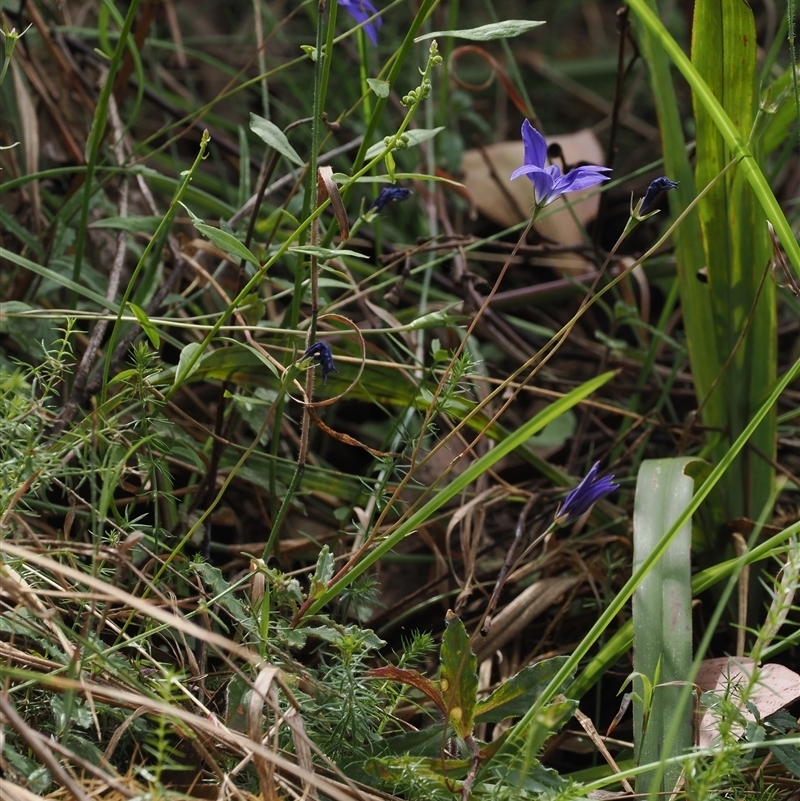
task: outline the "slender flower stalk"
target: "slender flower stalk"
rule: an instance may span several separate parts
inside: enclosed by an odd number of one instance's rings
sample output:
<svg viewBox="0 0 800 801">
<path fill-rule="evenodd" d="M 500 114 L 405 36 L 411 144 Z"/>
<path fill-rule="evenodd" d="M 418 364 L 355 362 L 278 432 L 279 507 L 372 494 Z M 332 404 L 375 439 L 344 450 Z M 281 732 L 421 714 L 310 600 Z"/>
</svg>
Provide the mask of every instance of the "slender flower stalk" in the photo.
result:
<svg viewBox="0 0 800 801">
<path fill-rule="evenodd" d="M 545 139 L 526 119 L 522 126 L 522 136 L 524 147 L 524 164 L 513 172 L 510 176 L 512 180 L 525 174 L 534 186 L 535 212 L 569 192 L 579 191 L 609 180 L 609 176 L 603 173 L 611 172 L 611 168 L 593 165 L 577 166 L 564 175 L 557 165 L 546 166 L 547 146 Z"/>
<path fill-rule="evenodd" d="M 634 205 L 631 197 L 630 216 L 621 237 L 625 237 L 641 222 L 657 214 L 659 209 L 651 210 L 655 202 L 663 193 L 675 189 L 679 186 L 679 182 L 675 182 L 662 175 L 651 182 L 643 197 Z"/>
<path fill-rule="evenodd" d="M 379 13 L 370 0 L 338 0 L 338 5 L 353 17 L 356 22 L 360 24 Z M 382 25 L 382 19 L 378 16 L 374 20 L 363 26 L 363 30 L 374 46 L 377 46 L 378 42 L 377 35 L 378 31 Z"/>
<path fill-rule="evenodd" d="M 585 513 L 599 500 L 618 488 L 619 484 L 615 483 L 613 475 L 597 479 L 600 462 L 596 462 L 585 477 L 566 497 L 557 510 L 554 520 L 554 524 L 559 525 L 573 521 Z"/>
</svg>

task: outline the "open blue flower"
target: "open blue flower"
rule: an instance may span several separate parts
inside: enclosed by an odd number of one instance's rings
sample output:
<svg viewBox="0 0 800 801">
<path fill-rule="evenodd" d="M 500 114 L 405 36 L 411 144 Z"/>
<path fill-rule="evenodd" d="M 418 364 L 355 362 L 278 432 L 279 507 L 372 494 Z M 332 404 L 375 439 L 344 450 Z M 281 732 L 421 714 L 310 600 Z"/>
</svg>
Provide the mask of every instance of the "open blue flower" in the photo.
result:
<svg viewBox="0 0 800 801">
<path fill-rule="evenodd" d="M 615 483 L 613 475 L 597 479 L 600 462 L 596 462 L 585 477 L 566 497 L 558 509 L 555 516 L 555 524 L 562 524 L 576 519 L 587 511 L 599 500 L 618 488 L 619 484 Z"/>
<path fill-rule="evenodd" d="M 338 0 L 338 5 L 353 17 L 357 23 L 361 24 L 371 17 L 378 13 L 377 10 L 370 0 Z M 373 45 L 377 46 L 378 42 L 377 37 L 377 33 L 382 25 L 382 19 L 379 17 L 367 24 L 362 28 Z"/>
<path fill-rule="evenodd" d="M 532 181 L 536 208 L 540 208 L 549 204 L 565 193 L 586 189 L 609 179 L 604 173 L 610 172 L 611 168 L 592 165 L 575 167 L 563 176 L 560 168 L 556 165 L 545 166 L 547 155 L 547 145 L 545 139 L 526 119 L 522 126 L 522 137 L 524 145 L 524 164 L 510 175 L 512 180 L 524 174 Z"/>
</svg>

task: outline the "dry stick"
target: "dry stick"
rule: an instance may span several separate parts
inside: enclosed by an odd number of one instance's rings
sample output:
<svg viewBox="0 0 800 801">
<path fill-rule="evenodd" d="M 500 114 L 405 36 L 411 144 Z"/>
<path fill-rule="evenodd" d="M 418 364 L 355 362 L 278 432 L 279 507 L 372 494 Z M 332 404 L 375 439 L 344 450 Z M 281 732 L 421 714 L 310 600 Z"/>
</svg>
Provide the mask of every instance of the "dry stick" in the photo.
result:
<svg viewBox="0 0 800 801">
<path fill-rule="evenodd" d="M 100 319 L 95 327 L 77 370 L 69 398 L 60 416 L 59 426 L 62 430 L 74 416 L 85 398 L 84 394 L 90 372 L 108 326 L 109 319 Z M 127 251 L 127 232 L 121 229 L 117 238 L 117 248 L 110 272 L 106 298 L 109 302 L 113 302 L 117 294 Z M 113 95 L 109 99 L 108 114 L 115 142 L 113 149 L 118 164 L 123 167 L 126 157 L 124 139 L 124 128 L 120 119 L 116 102 Z M 127 218 L 129 201 L 129 184 L 127 176 L 123 175 L 119 201 L 119 218 Z M 106 308 L 100 314 L 110 314 L 110 309 Z"/>
<path fill-rule="evenodd" d="M 490 600 L 484 613 L 484 622 L 480 632 L 483 637 L 488 635 L 492 622 L 492 616 L 495 610 L 500 595 L 513 562 L 516 551 L 524 533 L 527 517 L 539 495 L 532 495 L 525 504 L 519 515 L 513 539 L 497 578 Z"/>
</svg>

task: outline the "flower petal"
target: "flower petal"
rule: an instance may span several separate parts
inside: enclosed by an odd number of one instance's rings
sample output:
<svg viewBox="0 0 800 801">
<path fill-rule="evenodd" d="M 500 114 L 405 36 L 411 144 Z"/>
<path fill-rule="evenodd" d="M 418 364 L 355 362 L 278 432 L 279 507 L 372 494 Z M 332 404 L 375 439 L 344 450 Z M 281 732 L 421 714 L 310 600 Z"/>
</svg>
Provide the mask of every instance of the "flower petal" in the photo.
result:
<svg viewBox="0 0 800 801">
<path fill-rule="evenodd" d="M 543 168 L 545 165 L 547 154 L 547 145 L 545 140 L 541 133 L 536 130 L 527 119 L 523 123 L 521 132 L 524 145 L 524 161 L 526 165 L 532 165 Z"/>
<path fill-rule="evenodd" d="M 596 185 L 610 179 L 610 176 L 602 174 L 605 172 L 610 172 L 612 168 L 601 167 L 592 165 L 577 167 L 571 170 L 559 181 L 556 190 L 559 196 L 567 192 L 579 191 Z"/>
<path fill-rule="evenodd" d="M 534 188 L 534 195 L 536 206 L 543 206 L 548 204 L 558 196 L 557 189 L 558 182 L 561 180 L 560 169 L 554 165 L 549 168 L 532 173 L 528 177 L 532 181 Z"/>
<path fill-rule="evenodd" d="M 350 14 L 358 24 L 362 23 L 377 13 L 377 10 L 370 0 L 338 0 L 338 5 Z M 382 25 L 382 19 L 379 17 L 372 22 L 364 26 L 363 30 L 374 46 L 377 46 L 378 42 L 377 37 L 377 32 Z"/>
<path fill-rule="evenodd" d="M 543 168 L 527 164 L 514 171 L 511 176 L 511 180 L 525 174 L 533 184 L 535 202 L 537 206 L 545 205 L 558 197 L 558 193 L 553 194 L 561 178 L 560 168 L 555 165 Z"/>
<path fill-rule="evenodd" d="M 586 512 L 599 500 L 618 488 L 619 484 L 615 483 L 612 476 L 607 476 L 597 479 L 600 463 L 596 462 L 585 477 L 566 497 L 556 513 L 555 520 L 556 524 L 563 524 L 579 517 Z"/>
</svg>

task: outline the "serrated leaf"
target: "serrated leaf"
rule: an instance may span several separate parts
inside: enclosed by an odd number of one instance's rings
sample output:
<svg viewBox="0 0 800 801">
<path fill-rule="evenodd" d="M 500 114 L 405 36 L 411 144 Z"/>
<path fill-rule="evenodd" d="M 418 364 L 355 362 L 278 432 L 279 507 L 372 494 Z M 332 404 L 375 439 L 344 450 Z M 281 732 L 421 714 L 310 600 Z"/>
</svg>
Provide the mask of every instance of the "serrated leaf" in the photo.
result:
<svg viewBox="0 0 800 801">
<path fill-rule="evenodd" d="M 181 351 L 177 368 L 174 379 L 173 386 L 179 386 L 190 377 L 191 374 L 196 370 L 199 365 L 199 359 L 190 366 L 193 356 L 201 346 L 200 343 L 193 342 L 186 345 Z"/>
<path fill-rule="evenodd" d="M 800 778 L 800 752 L 797 748 L 786 745 L 772 745 L 768 748 L 776 758 L 780 761 L 783 766 L 793 774 L 796 778 Z"/>
<path fill-rule="evenodd" d="M 289 249 L 289 253 L 298 253 L 306 255 L 315 255 L 319 258 L 325 260 L 343 256 L 347 256 L 364 259 L 368 258 L 365 254 L 346 249 L 333 249 L 310 245 L 293 247 Z"/>
<path fill-rule="evenodd" d="M 334 558 L 327 544 L 321 548 L 317 561 L 315 573 L 311 580 L 311 584 L 309 593 L 310 597 L 316 597 L 325 590 L 327 584 L 333 576 L 334 568 Z"/>
<path fill-rule="evenodd" d="M 262 117 L 251 112 L 250 119 L 250 129 L 267 144 L 290 161 L 295 164 L 302 167 L 305 163 L 289 142 L 286 136 L 281 129 L 271 122 Z"/>
<path fill-rule="evenodd" d="M 524 715 L 567 660 L 566 655 L 548 659 L 526 667 L 502 684 L 485 699 L 476 704 L 475 717 L 477 722 L 496 722 L 512 717 Z"/>
<path fill-rule="evenodd" d="M 234 595 L 230 584 L 224 577 L 220 569 L 205 562 L 191 562 L 190 566 L 212 590 L 213 596 L 212 601 L 226 610 L 236 622 L 240 624 L 249 632 L 255 635 L 258 631 L 258 627 L 250 611 L 246 609 L 243 603 Z"/>
<path fill-rule="evenodd" d="M 195 228 L 221 250 L 238 258 L 243 259 L 260 268 L 260 263 L 250 250 L 234 236 L 227 232 L 201 222 L 192 221 Z"/>
<path fill-rule="evenodd" d="M 544 21 L 517 20 L 507 20 L 480 26 L 475 28 L 433 32 L 425 34 L 415 38 L 414 43 L 433 38 L 453 37 L 476 41 L 487 41 L 510 38 L 518 36 L 544 24 Z"/>
<path fill-rule="evenodd" d="M 26 776 L 26 788 L 33 793 L 40 794 L 46 792 L 51 788 L 52 780 L 49 770 L 45 767 L 39 767 Z"/>
<path fill-rule="evenodd" d="M 445 129 L 443 125 L 432 129 L 412 129 L 405 132 L 404 136 L 406 140 L 406 147 L 413 147 L 421 143 L 429 140 L 433 138 Z M 383 153 L 386 147 L 383 140 L 371 146 L 367 151 L 364 159 L 368 161 Z"/>
<path fill-rule="evenodd" d="M 137 305 L 129 302 L 129 306 L 134 315 L 153 346 L 156 350 L 160 348 L 160 336 L 157 329 L 150 320 L 145 311 Z"/>
<path fill-rule="evenodd" d="M 448 718 L 457 736 L 463 740 L 472 733 L 478 686 L 477 659 L 470 646 L 469 636 L 461 620 L 452 611 L 448 611 L 440 654 L 441 664 L 440 688 L 447 708 Z"/>
<path fill-rule="evenodd" d="M 366 81 L 371 90 L 380 98 L 384 98 L 388 97 L 390 90 L 390 86 L 389 82 L 372 78 L 367 78 Z"/>
</svg>

